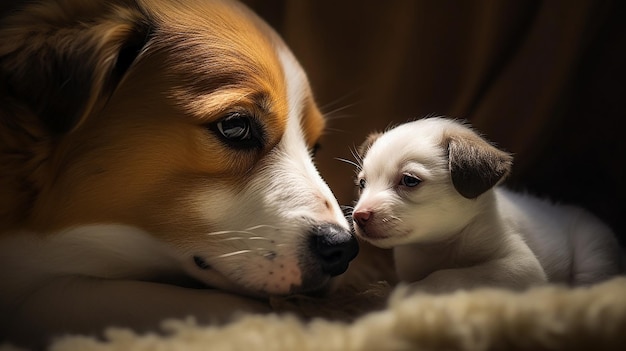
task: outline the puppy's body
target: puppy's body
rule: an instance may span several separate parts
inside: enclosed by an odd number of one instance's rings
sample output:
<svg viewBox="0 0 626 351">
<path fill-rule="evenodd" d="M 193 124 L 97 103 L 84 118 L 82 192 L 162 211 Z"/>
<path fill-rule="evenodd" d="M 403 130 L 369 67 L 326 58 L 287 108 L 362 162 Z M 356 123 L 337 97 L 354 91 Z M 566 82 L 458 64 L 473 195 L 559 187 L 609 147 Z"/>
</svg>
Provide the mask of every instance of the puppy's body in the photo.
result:
<svg viewBox="0 0 626 351">
<path fill-rule="evenodd" d="M 324 120 L 316 106 L 305 74 L 285 44 L 264 22 L 239 3 L 231 1 L 118 0 L 112 1 L 57 0 L 26 3 L 0 21 L 0 279 L 0 336 L 4 339 L 38 343 L 52 335 L 69 332 L 96 332 L 109 325 L 127 326 L 139 329 L 156 325 L 164 318 L 194 315 L 203 322 L 223 318 L 238 310 L 266 311 L 267 304 L 224 293 L 233 292 L 257 297 L 326 291 L 331 287 L 332 278 L 344 272 L 359 248 L 333 195 L 312 164 L 311 151 L 324 129 Z M 199 290 L 166 284 L 192 279 L 218 290 Z"/>
<path fill-rule="evenodd" d="M 465 125 L 449 119 L 428 118 L 401 125 L 382 134 L 372 136 L 361 148 L 363 157 L 359 178 L 361 193 L 353 213 L 357 235 L 379 247 L 393 247 L 397 272 L 402 281 L 414 282 L 416 288 L 429 291 L 443 291 L 487 285 L 520 288 L 549 281 L 576 284 L 591 284 L 621 272 L 621 254 L 619 246 L 610 228 L 582 208 L 559 205 L 525 194 L 516 193 L 497 185 L 509 172 L 512 159 L 509 155 L 495 148 Z"/>
</svg>

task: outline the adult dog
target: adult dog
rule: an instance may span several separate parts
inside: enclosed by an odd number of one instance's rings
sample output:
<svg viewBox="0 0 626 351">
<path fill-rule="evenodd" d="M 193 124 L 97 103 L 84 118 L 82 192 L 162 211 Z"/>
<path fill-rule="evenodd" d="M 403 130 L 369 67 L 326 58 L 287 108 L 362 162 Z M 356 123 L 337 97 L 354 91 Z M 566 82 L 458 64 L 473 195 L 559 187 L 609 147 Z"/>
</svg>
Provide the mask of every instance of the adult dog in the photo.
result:
<svg viewBox="0 0 626 351">
<path fill-rule="evenodd" d="M 590 213 L 579 207 L 557 204 L 526 194 L 516 193 L 498 185 L 510 172 L 512 156 L 494 146 L 464 123 L 451 119 L 431 117 L 402 124 L 383 133 L 372 134 L 361 147 L 362 165 L 358 177 L 360 197 L 353 211 L 356 234 L 378 247 L 393 247 L 396 267 L 400 280 L 413 283 L 414 289 L 438 292 L 482 286 L 493 286 L 522 289 L 549 281 L 577 285 L 597 283 L 622 271 L 622 256 L 618 242 L 610 228 Z"/>
<path fill-rule="evenodd" d="M 201 320 L 218 320 L 238 311 L 267 311 L 264 301 L 239 297 L 235 293 L 258 297 L 327 291 L 334 277 L 343 273 L 359 250 L 340 207 L 312 163 L 312 151 L 324 128 L 324 120 L 315 104 L 305 73 L 278 35 L 243 5 L 229 1 L 120 0 L 112 1 L 48 0 L 18 8 L 3 18 L 0 31 L 0 191 L 0 313 L 2 338 L 18 342 L 42 343 L 50 336 L 68 332 L 96 332 L 106 325 L 129 326 L 139 330 L 156 326 L 162 318 L 192 315 Z M 190 277 L 216 290 L 191 289 L 184 277 Z"/>
</svg>

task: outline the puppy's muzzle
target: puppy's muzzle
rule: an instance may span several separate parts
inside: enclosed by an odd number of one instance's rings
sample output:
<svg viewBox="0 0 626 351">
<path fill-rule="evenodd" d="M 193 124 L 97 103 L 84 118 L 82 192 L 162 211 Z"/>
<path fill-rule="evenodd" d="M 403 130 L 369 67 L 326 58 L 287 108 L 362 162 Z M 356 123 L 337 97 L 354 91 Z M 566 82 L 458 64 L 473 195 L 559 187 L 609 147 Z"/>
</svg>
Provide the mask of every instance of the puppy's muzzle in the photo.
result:
<svg viewBox="0 0 626 351">
<path fill-rule="evenodd" d="M 350 261 L 356 257 L 359 251 L 358 243 L 354 236 L 347 230 L 335 224 L 327 223 L 313 226 L 310 232 L 310 249 L 317 259 L 321 267 L 323 273 L 335 276 L 342 274 L 347 270 Z"/>
</svg>

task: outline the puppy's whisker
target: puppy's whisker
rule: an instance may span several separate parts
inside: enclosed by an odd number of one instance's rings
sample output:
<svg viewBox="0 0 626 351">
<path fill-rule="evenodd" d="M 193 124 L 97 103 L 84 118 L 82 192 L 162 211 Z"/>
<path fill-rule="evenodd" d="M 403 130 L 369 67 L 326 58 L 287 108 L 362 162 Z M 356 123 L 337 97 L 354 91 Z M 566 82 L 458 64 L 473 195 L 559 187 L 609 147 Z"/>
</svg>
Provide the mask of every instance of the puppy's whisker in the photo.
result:
<svg viewBox="0 0 626 351">
<path fill-rule="evenodd" d="M 357 163 L 358 163 L 360 167 L 358 168 L 361 168 L 362 164 L 362 158 L 356 150 L 351 148 L 350 150 L 351 154 L 355 159 Z"/>
<path fill-rule="evenodd" d="M 358 168 L 360 168 L 360 166 L 356 163 L 352 161 L 342 158 L 335 157 L 334 159 L 340 161 L 347 163 Z"/>
</svg>

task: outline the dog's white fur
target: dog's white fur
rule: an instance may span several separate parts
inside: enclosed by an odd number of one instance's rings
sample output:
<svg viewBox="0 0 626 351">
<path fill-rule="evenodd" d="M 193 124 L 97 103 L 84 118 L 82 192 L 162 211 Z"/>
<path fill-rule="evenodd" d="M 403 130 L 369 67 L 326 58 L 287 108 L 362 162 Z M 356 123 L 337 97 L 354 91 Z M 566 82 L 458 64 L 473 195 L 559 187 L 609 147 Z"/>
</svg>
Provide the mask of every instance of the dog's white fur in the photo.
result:
<svg viewBox="0 0 626 351">
<path fill-rule="evenodd" d="M 59 0 L 28 4 L 0 22 L 0 168 L 0 285 L 0 334 L 3 339 L 39 344 L 51 336 L 69 332 L 96 332 L 109 325 L 125 325 L 139 330 L 158 325 L 163 318 L 193 315 L 201 321 L 223 320 L 237 311 L 268 311 L 267 303 L 230 294 L 234 292 L 259 297 L 324 291 L 331 288 L 333 277 L 343 273 L 358 248 L 339 205 L 314 166 L 310 151 L 322 133 L 324 121 L 314 102 L 305 73 L 281 39 L 265 23 L 241 4 L 231 1 L 118 0 L 112 1 Z M 217 290 L 194 290 L 190 277 Z"/>
<path fill-rule="evenodd" d="M 512 157 L 494 146 L 471 129 L 469 125 L 452 119 L 431 117 L 402 124 L 383 133 L 372 134 L 360 149 L 362 161 L 358 176 L 360 197 L 352 212 L 357 236 L 379 247 L 393 248 L 397 274 L 402 281 L 412 282 L 416 289 L 438 292 L 487 285 L 521 289 L 548 281 L 575 284 L 591 284 L 621 272 L 621 251 L 612 230 L 597 218 L 581 208 L 557 204 L 525 194 L 516 193 L 498 185 L 510 171 Z"/>
</svg>

